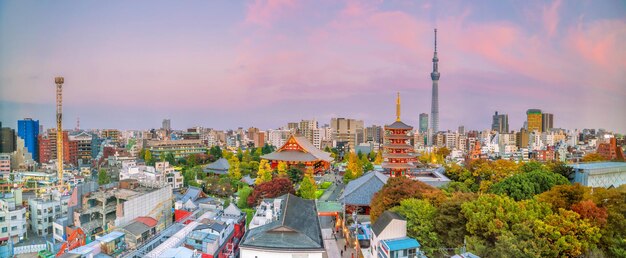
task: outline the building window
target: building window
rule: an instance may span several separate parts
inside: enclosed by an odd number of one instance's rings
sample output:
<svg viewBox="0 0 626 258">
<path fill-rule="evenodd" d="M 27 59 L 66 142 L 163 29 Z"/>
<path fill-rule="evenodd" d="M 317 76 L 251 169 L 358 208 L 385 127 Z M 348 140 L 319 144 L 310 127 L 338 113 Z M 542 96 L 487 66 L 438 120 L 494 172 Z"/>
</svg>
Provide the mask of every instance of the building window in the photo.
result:
<svg viewBox="0 0 626 258">
<path fill-rule="evenodd" d="M 11 231 L 16 231 L 17 230 L 17 226 L 13 226 L 11 229 Z"/>
<path fill-rule="evenodd" d="M 0 222 L 4 222 L 5 221 L 5 217 L 0 217 Z"/>
<path fill-rule="evenodd" d="M 13 216 L 12 215 L 11 220 L 16 220 L 17 218 L 17 216 Z"/>
<path fill-rule="evenodd" d="M 2 233 L 4 233 L 8 232 L 8 228 L 7 227 L 3 227 L 2 229 Z"/>
</svg>

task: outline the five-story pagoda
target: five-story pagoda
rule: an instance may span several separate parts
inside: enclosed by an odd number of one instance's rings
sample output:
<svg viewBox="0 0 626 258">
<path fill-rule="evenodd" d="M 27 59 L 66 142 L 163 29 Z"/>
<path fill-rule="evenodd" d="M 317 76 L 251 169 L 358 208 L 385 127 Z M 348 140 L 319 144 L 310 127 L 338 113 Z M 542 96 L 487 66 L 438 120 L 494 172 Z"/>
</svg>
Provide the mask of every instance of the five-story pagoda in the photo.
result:
<svg viewBox="0 0 626 258">
<path fill-rule="evenodd" d="M 384 162 L 381 164 L 385 171 L 389 171 L 390 177 L 407 176 L 411 169 L 415 168 L 414 162 L 416 161 L 413 146 L 410 145 L 410 138 L 409 133 L 412 131 L 413 127 L 403 123 L 400 119 L 400 95 L 398 92 L 396 104 L 396 113 L 397 117 L 395 122 L 390 125 L 385 125 L 384 129 L 385 133 L 384 134 L 383 156 Z"/>
</svg>

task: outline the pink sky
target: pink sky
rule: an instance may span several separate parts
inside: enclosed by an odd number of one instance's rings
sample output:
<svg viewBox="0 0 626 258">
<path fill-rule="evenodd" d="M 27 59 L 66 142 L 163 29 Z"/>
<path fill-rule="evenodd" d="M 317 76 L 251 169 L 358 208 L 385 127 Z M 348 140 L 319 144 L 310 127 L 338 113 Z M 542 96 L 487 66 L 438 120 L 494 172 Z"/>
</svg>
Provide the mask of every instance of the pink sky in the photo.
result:
<svg viewBox="0 0 626 258">
<path fill-rule="evenodd" d="M 53 76 L 60 74 L 66 77 L 64 101 L 67 126 L 72 127 L 77 116 L 84 128 L 157 128 L 162 118 L 171 118 L 175 129 L 197 125 L 219 128 L 247 127 L 276 128 L 292 121 L 314 118 L 325 124 L 334 116 L 364 119 L 368 125 L 393 122 L 395 91 L 403 95 L 403 120 L 416 126 L 419 113 L 429 113 L 434 26 L 439 30 L 440 86 L 440 129 L 453 129 L 462 124 L 471 129 L 488 129 L 493 111 L 509 114 L 510 128 L 518 130 L 522 125 L 526 109 L 537 108 L 555 114 L 555 126 L 565 128 L 603 128 L 626 133 L 626 5 L 620 1 L 565 1 L 543 2 L 495 1 L 470 2 L 458 1 L 301 1 L 277 0 L 221 3 L 190 2 L 173 6 L 172 2 L 114 2 L 110 4 L 52 2 L 42 6 L 25 1 L 4 3 L 0 7 L 0 35 L 7 44 L 0 45 L 0 121 L 13 127 L 16 118 L 33 117 L 48 125 L 52 125 L 54 97 Z"/>
</svg>

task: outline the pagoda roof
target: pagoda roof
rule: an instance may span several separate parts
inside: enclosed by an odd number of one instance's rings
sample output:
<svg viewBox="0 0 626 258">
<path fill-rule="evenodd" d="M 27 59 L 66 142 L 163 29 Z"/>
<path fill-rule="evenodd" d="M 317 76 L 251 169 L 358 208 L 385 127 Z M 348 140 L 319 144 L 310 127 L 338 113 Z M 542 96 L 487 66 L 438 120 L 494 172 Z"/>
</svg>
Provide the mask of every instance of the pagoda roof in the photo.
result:
<svg viewBox="0 0 626 258">
<path fill-rule="evenodd" d="M 396 139 L 410 139 L 411 137 L 411 136 L 404 134 L 388 134 L 390 135 L 385 135 L 385 138 Z"/>
<path fill-rule="evenodd" d="M 386 124 L 385 129 L 405 129 L 409 130 L 413 129 L 413 127 L 406 124 L 401 121 L 396 121 L 390 125 L 387 125 Z"/>
<path fill-rule="evenodd" d="M 323 151 L 318 149 L 310 142 L 304 137 L 291 135 L 284 145 L 274 152 L 261 156 L 261 158 L 269 160 L 291 161 L 296 162 L 307 162 L 321 160 L 329 162 L 333 160 L 329 153 Z M 291 146 L 295 144 L 295 147 Z"/>
<path fill-rule="evenodd" d="M 384 144 L 383 147 L 387 148 L 391 148 L 406 149 L 413 149 L 414 147 L 408 144 Z"/>
<path fill-rule="evenodd" d="M 384 162 L 381 164 L 383 168 L 398 169 L 408 169 L 415 168 L 415 164 L 414 166 L 413 163 L 409 162 L 410 163 L 394 163 Z"/>
<path fill-rule="evenodd" d="M 413 153 L 389 153 L 382 156 L 385 158 L 414 158 L 416 155 Z"/>
</svg>

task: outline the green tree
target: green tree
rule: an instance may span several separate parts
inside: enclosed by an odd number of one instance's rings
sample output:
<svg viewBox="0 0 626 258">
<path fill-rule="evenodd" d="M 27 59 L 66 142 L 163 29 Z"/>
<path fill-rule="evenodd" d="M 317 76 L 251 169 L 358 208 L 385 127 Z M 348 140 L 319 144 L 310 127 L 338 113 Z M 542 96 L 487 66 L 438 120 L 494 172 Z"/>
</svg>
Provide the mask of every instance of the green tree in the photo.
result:
<svg viewBox="0 0 626 258">
<path fill-rule="evenodd" d="M 257 177 L 255 181 L 255 185 L 259 185 L 263 183 L 268 182 L 272 180 L 272 170 L 270 165 L 267 160 L 263 159 L 259 164 L 259 168 L 257 173 Z"/>
<path fill-rule="evenodd" d="M 238 180 L 242 178 L 241 168 L 240 165 L 240 161 L 234 156 L 229 160 L 228 161 L 229 163 L 228 176 L 233 179 Z"/>
<path fill-rule="evenodd" d="M 144 160 L 147 165 L 153 165 L 154 163 L 154 161 L 152 157 L 151 151 L 149 149 L 145 151 L 144 156 Z"/>
<path fill-rule="evenodd" d="M 376 165 L 381 165 L 383 161 L 382 150 L 381 150 L 376 153 L 376 156 L 373 163 Z"/>
<path fill-rule="evenodd" d="M 187 165 L 193 167 L 197 165 L 198 165 L 197 156 L 194 154 L 190 154 L 192 155 L 188 155 L 186 159 L 187 163 Z"/>
<path fill-rule="evenodd" d="M 555 173 L 543 171 L 542 168 L 534 171 L 514 175 L 503 180 L 491 186 L 490 192 L 498 194 L 505 194 L 518 201 L 531 198 L 536 195 L 549 190 L 556 185 L 568 185 L 570 181 L 561 175 Z"/>
<path fill-rule="evenodd" d="M 243 152 L 240 146 L 237 150 L 236 155 L 237 158 L 241 161 L 243 161 Z"/>
<path fill-rule="evenodd" d="M 98 173 L 98 184 L 101 185 L 105 185 L 110 183 L 110 177 L 105 169 L 100 169 Z"/>
<path fill-rule="evenodd" d="M 315 199 L 315 193 L 317 189 L 317 186 L 315 182 L 309 173 L 306 173 L 306 174 L 301 183 L 298 192 L 300 196 L 301 197 L 305 199 Z"/>
<path fill-rule="evenodd" d="M 247 200 L 250 195 L 253 191 L 253 189 L 248 186 L 244 186 L 237 192 L 238 196 L 237 206 L 242 209 L 244 208 L 248 208 Z"/>
<path fill-rule="evenodd" d="M 571 181 L 573 181 L 574 180 L 575 172 L 573 168 L 574 167 L 568 166 L 563 162 L 551 162 L 547 164 L 548 170 L 553 171 L 551 172 L 559 174 Z"/>
<path fill-rule="evenodd" d="M 466 202 L 472 201 L 476 199 L 477 195 L 473 193 L 463 193 L 457 192 L 452 194 L 448 197 L 440 201 L 437 205 L 438 212 L 433 220 L 435 224 L 434 228 L 440 239 L 443 246 L 451 248 L 456 247 L 462 247 L 465 238 L 468 234 L 466 227 L 467 220 L 461 211 L 461 205 Z"/>
<path fill-rule="evenodd" d="M 360 161 L 360 162 L 362 165 L 362 171 L 367 172 L 374 170 L 374 167 L 372 163 L 371 163 L 366 155 L 363 155 Z"/>
<path fill-rule="evenodd" d="M 287 171 L 289 178 L 292 182 L 292 183 L 296 183 L 302 181 L 304 172 L 300 169 L 295 167 L 290 167 Z"/>
<path fill-rule="evenodd" d="M 216 159 L 218 159 L 222 157 L 222 151 L 220 147 L 216 145 L 217 146 L 212 146 L 209 150 L 209 154 L 213 156 Z"/>
<path fill-rule="evenodd" d="M 432 256 L 434 250 L 440 246 L 440 240 L 435 228 L 435 218 L 437 214 L 437 208 L 431 204 L 428 200 L 423 200 L 412 198 L 400 201 L 400 205 L 392 209 L 394 211 L 405 217 L 407 221 L 407 234 L 408 236 L 416 239 L 422 246 L 428 256 Z"/>
<path fill-rule="evenodd" d="M 174 156 L 172 152 L 167 152 L 162 156 L 164 157 L 163 160 L 168 162 L 172 165 L 175 165 L 176 163 L 175 157 Z"/>
<path fill-rule="evenodd" d="M 231 152 L 225 149 L 223 150 L 222 151 L 222 157 L 228 160 L 230 160 L 234 154 Z"/>
</svg>

